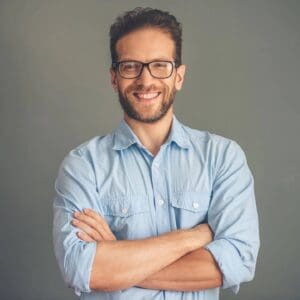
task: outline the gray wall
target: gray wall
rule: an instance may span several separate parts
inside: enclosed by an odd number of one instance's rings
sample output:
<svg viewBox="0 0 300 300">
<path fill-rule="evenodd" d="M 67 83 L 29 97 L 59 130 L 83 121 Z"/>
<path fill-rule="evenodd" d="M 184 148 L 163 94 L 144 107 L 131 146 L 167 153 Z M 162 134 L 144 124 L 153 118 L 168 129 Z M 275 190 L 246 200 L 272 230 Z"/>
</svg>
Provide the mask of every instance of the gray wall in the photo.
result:
<svg viewBox="0 0 300 300">
<path fill-rule="evenodd" d="M 299 268 L 300 239 L 298 219 L 300 186 L 299 182 L 300 124 L 300 61 L 300 1 L 233 1 L 173 1 L 83 1 L 79 0 L 45 1 L 2 1 L 0 3 L 0 131 L 1 135 L 0 158 L 1 162 L 0 293 L 0 299 L 66 299 L 76 299 L 71 290 L 64 286 L 53 254 L 51 233 L 53 185 L 60 162 L 69 150 L 92 137 L 109 132 L 115 127 L 122 116 L 116 97 L 110 85 L 108 70 L 109 66 L 108 33 L 109 25 L 119 13 L 137 6 L 150 6 L 170 10 L 184 23 L 184 60 L 188 68 L 184 89 L 176 98 L 176 114 L 179 119 L 191 127 L 208 130 L 237 140 L 244 149 L 256 180 L 256 193 L 260 219 L 262 243 L 255 281 L 243 285 L 237 297 L 228 291 L 222 292 L 222 299 L 286 299 L 300 299 L 299 292 L 300 273 Z"/>
</svg>

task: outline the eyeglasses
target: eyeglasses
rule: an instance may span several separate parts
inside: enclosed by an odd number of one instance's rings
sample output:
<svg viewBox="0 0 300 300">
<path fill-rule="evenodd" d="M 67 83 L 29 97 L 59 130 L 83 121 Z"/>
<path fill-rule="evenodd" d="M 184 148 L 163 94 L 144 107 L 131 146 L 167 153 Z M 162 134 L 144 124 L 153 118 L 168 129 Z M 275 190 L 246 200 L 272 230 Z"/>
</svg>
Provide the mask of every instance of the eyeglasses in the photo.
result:
<svg viewBox="0 0 300 300">
<path fill-rule="evenodd" d="M 138 61 L 128 61 L 112 62 L 112 68 L 118 71 L 121 77 L 128 79 L 134 79 L 139 77 L 142 73 L 145 66 L 146 66 L 150 73 L 154 78 L 161 79 L 165 79 L 171 76 L 175 67 L 176 68 L 178 67 L 176 63 L 172 61 L 163 61 L 157 60 L 159 61 L 153 61 L 145 63 Z"/>
</svg>

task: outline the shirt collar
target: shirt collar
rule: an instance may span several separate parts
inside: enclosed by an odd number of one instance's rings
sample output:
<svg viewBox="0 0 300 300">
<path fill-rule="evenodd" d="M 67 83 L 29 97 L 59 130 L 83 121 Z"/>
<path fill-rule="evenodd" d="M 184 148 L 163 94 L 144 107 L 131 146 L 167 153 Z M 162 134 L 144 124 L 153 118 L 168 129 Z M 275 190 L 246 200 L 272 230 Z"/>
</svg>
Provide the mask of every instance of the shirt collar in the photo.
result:
<svg viewBox="0 0 300 300">
<path fill-rule="evenodd" d="M 123 120 L 119 123 L 119 125 L 114 132 L 113 137 L 113 149 L 116 150 L 122 150 L 127 148 L 136 143 L 140 143 L 138 138 L 134 133 L 130 127 L 126 122 L 127 121 Z"/>
<path fill-rule="evenodd" d="M 136 144 L 140 145 L 141 147 L 145 147 L 141 143 L 138 138 L 124 119 L 119 123 L 119 125 L 114 132 L 113 148 L 115 150 L 121 150 L 129 148 L 131 145 Z M 190 142 L 186 132 L 184 130 L 183 126 L 177 119 L 173 114 L 173 118 L 172 127 L 169 136 L 166 142 L 168 144 L 174 142 L 180 147 L 186 149 L 190 148 Z"/>
</svg>

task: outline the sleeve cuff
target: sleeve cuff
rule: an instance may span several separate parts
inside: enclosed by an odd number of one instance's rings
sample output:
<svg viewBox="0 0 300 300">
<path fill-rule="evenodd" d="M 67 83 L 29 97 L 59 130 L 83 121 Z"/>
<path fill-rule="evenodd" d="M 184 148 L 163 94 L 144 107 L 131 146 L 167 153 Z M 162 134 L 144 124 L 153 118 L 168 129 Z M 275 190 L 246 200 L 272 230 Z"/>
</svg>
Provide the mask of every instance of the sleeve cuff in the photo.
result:
<svg viewBox="0 0 300 300">
<path fill-rule="evenodd" d="M 243 268 L 241 264 L 241 260 L 238 253 L 234 247 L 231 243 L 224 239 L 225 240 L 216 240 L 205 246 L 204 248 L 211 252 L 215 259 L 223 275 L 223 282 L 222 289 L 230 288 L 236 295 L 238 293 L 240 286 L 239 274 Z"/>
<path fill-rule="evenodd" d="M 97 243 L 95 242 L 91 242 L 83 244 L 78 258 L 74 264 L 74 268 L 76 268 L 75 272 L 74 273 L 75 275 L 73 281 L 74 291 L 77 296 L 80 296 L 82 292 L 89 293 L 92 291 L 89 286 L 92 267 L 96 250 Z"/>
</svg>

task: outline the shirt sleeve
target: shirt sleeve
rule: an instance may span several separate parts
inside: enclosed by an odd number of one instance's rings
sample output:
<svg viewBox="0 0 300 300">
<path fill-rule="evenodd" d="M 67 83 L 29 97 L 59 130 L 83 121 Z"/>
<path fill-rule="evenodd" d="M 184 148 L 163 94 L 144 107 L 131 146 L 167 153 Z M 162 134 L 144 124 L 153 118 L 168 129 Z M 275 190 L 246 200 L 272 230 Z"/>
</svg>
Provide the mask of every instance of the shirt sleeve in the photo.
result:
<svg viewBox="0 0 300 300">
<path fill-rule="evenodd" d="M 54 217 L 53 222 L 53 238 L 55 254 L 59 266 L 65 282 L 70 287 L 74 288 L 75 292 L 78 296 L 83 292 L 90 292 L 89 283 L 93 260 L 96 250 L 96 243 L 88 243 L 80 240 L 75 233 L 79 230 L 71 224 L 73 217 L 73 213 L 89 207 L 93 207 L 97 194 L 95 182 L 93 178 L 91 164 L 77 151 L 74 150 L 69 153 L 60 166 L 57 178 L 55 182 L 55 196 L 53 206 Z"/>
<path fill-rule="evenodd" d="M 258 251 L 260 243 L 259 239 L 258 218 L 255 200 L 253 177 L 248 167 L 244 153 L 237 143 L 230 141 L 221 155 L 219 155 L 216 165 L 216 173 L 213 185 L 213 192 L 208 214 L 208 222 L 214 233 L 214 241 L 204 247 L 211 252 L 215 259 L 223 275 L 223 288 L 231 288 L 235 294 L 238 292 L 240 283 L 252 280 L 254 276 Z"/>
</svg>

